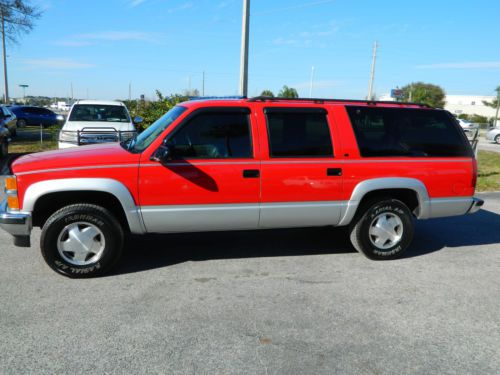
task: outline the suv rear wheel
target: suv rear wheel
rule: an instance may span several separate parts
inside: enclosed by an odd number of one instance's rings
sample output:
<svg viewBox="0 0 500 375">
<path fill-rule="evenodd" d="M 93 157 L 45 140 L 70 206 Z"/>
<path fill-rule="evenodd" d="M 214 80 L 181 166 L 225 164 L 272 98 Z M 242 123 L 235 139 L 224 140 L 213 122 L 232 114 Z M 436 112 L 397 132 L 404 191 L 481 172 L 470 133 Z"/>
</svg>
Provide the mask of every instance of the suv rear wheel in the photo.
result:
<svg viewBox="0 0 500 375">
<path fill-rule="evenodd" d="M 109 270 L 118 260 L 121 255 L 123 244 L 123 230 L 115 216 L 109 211 L 99 206 L 87 204 L 76 204 L 62 208 L 51 216 L 46 222 L 42 229 L 41 242 L 42 255 L 49 266 L 57 272 L 66 276 L 76 278 L 97 276 Z"/>
<path fill-rule="evenodd" d="M 388 198 L 376 201 L 372 201 L 360 208 L 360 213 L 355 219 L 351 225 L 350 230 L 350 238 L 354 248 L 369 258 L 374 260 L 393 259 L 400 257 L 406 250 L 409 246 L 413 238 L 414 229 L 411 211 L 404 203 L 398 200 Z"/>
</svg>

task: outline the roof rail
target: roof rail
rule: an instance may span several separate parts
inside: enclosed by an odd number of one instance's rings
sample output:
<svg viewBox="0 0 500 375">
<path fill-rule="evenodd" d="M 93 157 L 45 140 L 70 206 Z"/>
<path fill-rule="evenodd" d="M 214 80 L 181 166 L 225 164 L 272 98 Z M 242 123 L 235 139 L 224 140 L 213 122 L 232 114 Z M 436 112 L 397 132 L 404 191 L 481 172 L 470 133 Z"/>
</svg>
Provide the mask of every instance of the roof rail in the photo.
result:
<svg viewBox="0 0 500 375">
<path fill-rule="evenodd" d="M 269 101 L 295 101 L 312 102 L 316 104 L 322 104 L 326 102 L 339 103 L 361 103 L 371 105 L 383 104 L 404 105 L 410 105 L 419 106 L 425 108 L 433 108 L 427 104 L 419 103 L 407 102 L 385 101 L 366 100 L 348 99 L 337 99 L 315 98 L 285 98 L 262 96 L 256 96 L 248 99 L 249 102 L 256 102 L 260 101 L 264 102 Z"/>
<path fill-rule="evenodd" d="M 245 96 L 191 96 L 193 97 L 188 97 L 189 100 L 238 100 L 247 99 L 247 97 Z"/>
</svg>

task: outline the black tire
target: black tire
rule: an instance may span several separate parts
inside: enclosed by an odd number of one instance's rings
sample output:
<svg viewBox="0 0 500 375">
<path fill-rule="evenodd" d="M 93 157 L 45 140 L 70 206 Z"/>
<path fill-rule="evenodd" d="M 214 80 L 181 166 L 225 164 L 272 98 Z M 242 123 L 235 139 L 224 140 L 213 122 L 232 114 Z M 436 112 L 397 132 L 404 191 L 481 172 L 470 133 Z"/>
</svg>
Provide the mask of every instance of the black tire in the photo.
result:
<svg viewBox="0 0 500 375">
<path fill-rule="evenodd" d="M 10 130 L 10 134 L 12 137 L 16 137 L 17 135 L 17 130 L 18 129 L 14 128 Z"/>
<path fill-rule="evenodd" d="M 124 235 L 123 230 L 119 222 L 111 212 L 106 209 L 96 205 L 86 204 L 74 204 L 60 209 L 49 218 L 43 226 L 40 243 L 42 254 L 46 262 L 52 269 L 61 274 L 73 278 L 85 278 L 99 276 L 110 270 L 120 258 L 122 252 Z M 88 254 L 86 259 L 76 261 L 77 253 L 65 250 L 63 246 L 71 241 L 70 228 L 82 235 L 90 228 L 93 232 L 101 232 L 94 236 L 86 239 L 102 250 L 92 256 Z M 82 243 L 79 237 L 78 242 L 72 244 Z M 82 262 L 86 264 L 76 264 Z M 66 235 L 66 241 L 63 240 Z"/>
<path fill-rule="evenodd" d="M 22 128 L 27 126 L 27 123 L 25 119 L 18 119 L 17 122 L 17 126 L 18 128 Z"/>
<path fill-rule="evenodd" d="M 498 144 L 500 144 L 500 134 L 498 135 L 494 138 L 494 141 Z"/>
<path fill-rule="evenodd" d="M 8 155 L 8 142 L 6 138 L 2 138 L 4 139 L 1 139 L 0 148 L 0 159 L 6 158 Z"/>
<path fill-rule="evenodd" d="M 398 200 L 388 198 L 369 202 L 360 208 L 350 227 L 350 240 L 355 249 L 363 254 L 370 259 L 375 260 L 386 260 L 400 258 L 412 242 L 414 231 L 412 214 L 408 207 L 402 202 Z M 377 237 L 378 230 L 381 235 Z M 388 226 L 390 230 L 384 230 Z"/>
</svg>

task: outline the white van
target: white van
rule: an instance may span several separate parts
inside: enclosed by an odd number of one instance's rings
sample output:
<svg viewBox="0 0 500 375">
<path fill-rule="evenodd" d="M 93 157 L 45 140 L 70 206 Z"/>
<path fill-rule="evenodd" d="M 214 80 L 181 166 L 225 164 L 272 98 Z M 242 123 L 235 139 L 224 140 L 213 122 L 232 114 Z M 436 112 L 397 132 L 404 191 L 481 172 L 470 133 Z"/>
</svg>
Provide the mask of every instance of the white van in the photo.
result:
<svg viewBox="0 0 500 375">
<path fill-rule="evenodd" d="M 59 149 L 74 147 L 91 144 L 126 141 L 136 135 L 136 131 L 135 124 L 142 122 L 142 118 L 136 117 L 133 122 L 126 107 L 122 102 L 114 101 L 80 100 L 73 104 L 59 135 Z"/>
</svg>

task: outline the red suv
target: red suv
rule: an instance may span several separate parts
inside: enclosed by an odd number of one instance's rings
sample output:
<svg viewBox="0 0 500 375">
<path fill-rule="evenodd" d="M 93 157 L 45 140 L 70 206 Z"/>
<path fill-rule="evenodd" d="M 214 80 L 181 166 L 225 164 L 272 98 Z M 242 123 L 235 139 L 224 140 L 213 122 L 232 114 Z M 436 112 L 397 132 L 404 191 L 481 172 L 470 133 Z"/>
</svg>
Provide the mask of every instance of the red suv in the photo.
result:
<svg viewBox="0 0 500 375">
<path fill-rule="evenodd" d="M 14 236 L 16 245 L 29 246 L 32 226 L 42 227 L 41 250 L 48 265 L 61 274 L 73 277 L 93 276 L 110 270 L 121 254 L 125 233 L 139 234 L 239 230 L 317 226 L 349 226 L 352 245 L 371 259 L 391 259 L 401 256 L 411 243 L 413 235 L 413 220 L 459 215 L 477 211 L 484 202 L 473 197 L 476 183 L 476 161 L 468 141 L 453 116 L 448 112 L 416 104 L 317 99 L 274 99 L 260 97 L 251 99 L 191 101 L 179 104 L 134 139 L 118 144 L 86 146 L 79 149 L 39 153 L 18 158 L 12 165 L 12 175 L 6 181 L 7 198 L 0 211 L 0 225 Z"/>
</svg>

